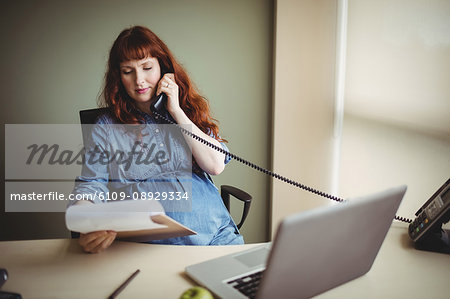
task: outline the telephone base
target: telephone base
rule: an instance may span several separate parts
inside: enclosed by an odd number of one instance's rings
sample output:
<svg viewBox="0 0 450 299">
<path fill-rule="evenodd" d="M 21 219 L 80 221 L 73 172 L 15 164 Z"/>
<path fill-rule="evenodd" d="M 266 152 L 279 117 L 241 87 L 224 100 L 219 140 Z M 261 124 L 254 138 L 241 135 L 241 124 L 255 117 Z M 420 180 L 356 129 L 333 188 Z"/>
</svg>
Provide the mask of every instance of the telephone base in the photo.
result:
<svg viewBox="0 0 450 299">
<path fill-rule="evenodd" d="M 415 248 L 419 250 L 436 252 L 441 253 L 450 254 L 450 230 L 445 229 L 441 229 L 439 233 L 435 233 L 431 234 L 425 238 L 415 243 Z"/>
</svg>

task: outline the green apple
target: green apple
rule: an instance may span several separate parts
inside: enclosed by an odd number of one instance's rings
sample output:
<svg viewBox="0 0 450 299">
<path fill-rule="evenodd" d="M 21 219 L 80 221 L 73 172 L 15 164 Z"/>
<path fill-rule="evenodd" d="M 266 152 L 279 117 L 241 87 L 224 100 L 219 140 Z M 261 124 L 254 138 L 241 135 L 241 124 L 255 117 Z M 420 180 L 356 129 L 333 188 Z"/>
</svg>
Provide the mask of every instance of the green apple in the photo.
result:
<svg viewBox="0 0 450 299">
<path fill-rule="evenodd" d="M 202 287 L 196 286 L 198 287 L 193 287 L 189 289 L 182 293 L 182 294 L 180 297 L 180 299 L 213 299 L 213 295 L 206 289 Z"/>
</svg>

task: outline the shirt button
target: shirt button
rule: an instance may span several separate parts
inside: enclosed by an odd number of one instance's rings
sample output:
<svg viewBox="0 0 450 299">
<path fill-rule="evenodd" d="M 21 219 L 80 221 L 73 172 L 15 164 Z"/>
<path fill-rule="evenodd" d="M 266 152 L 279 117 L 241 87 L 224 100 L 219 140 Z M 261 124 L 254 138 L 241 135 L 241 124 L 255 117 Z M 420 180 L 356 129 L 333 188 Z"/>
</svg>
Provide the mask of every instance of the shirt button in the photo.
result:
<svg viewBox="0 0 450 299">
<path fill-rule="evenodd" d="M 155 132 L 158 133 L 159 133 L 159 129 L 156 129 Z"/>
<path fill-rule="evenodd" d="M 160 147 L 163 147 L 165 145 L 162 143 L 161 142 Z"/>
</svg>

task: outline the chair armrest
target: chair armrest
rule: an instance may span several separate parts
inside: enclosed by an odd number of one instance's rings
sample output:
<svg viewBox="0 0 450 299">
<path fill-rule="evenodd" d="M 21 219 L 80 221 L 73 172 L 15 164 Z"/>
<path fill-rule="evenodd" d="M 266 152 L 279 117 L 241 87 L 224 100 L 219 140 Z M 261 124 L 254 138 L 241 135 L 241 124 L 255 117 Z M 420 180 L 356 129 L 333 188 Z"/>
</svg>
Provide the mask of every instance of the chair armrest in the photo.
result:
<svg viewBox="0 0 450 299">
<path fill-rule="evenodd" d="M 244 202 L 244 208 L 242 216 L 240 221 L 238 225 L 236 226 L 240 229 L 244 222 L 248 214 L 250 208 L 252 197 L 251 195 L 244 191 L 238 188 L 232 186 L 226 185 L 222 185 L 221 188 L 221 196 L 224 203 L 228 211 L 230 211 L 230 195 L 231 195 L 237 199 Z"/>
</svg>

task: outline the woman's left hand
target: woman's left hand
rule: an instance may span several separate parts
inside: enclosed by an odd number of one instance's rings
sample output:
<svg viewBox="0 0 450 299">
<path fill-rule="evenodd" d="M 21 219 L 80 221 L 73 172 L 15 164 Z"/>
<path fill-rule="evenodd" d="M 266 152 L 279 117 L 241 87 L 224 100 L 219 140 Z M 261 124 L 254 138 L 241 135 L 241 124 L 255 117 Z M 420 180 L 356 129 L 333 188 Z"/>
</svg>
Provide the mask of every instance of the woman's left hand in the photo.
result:
<svg viewBox="0 0 450 299">
<path fill-rule="evenodd" d="M 173 73 L 166 73 L 159 82 L 158 87 L 158 93 L 162 92 L 166 93 L 168 100 L 166 106 L 167 110 L 178 124 L 191 125 L 192 133 L 205 139 L 219 147 L 222 145 L 215 139 L 201 131 L 187 116 L 181 108 L 179 102 L 179 88 L 175 81 L 175 77 Z M 205 145 L 185 135 L 184 135 L 194 158 L 200 168 L 212 175 L 216 175 L 222 172 L 224 168 L 225 155 L 212 149 Z"/>
<path fill-rule="evenodd" d="M 167 110 L 171 115 L 178 110 L 181 109 L 179 103 L 179 88 L 175 80 L 175 77 L 173 73 L 166 73 L 160 81 L 159 80 L 158 87 L 158 95 L 162 92 L 166 94 L 168 98 L 168 100 L 166 106 Z"/>
</svg>

